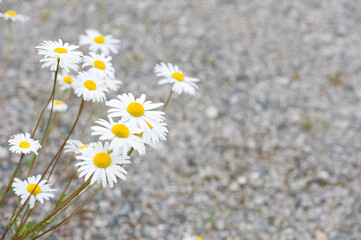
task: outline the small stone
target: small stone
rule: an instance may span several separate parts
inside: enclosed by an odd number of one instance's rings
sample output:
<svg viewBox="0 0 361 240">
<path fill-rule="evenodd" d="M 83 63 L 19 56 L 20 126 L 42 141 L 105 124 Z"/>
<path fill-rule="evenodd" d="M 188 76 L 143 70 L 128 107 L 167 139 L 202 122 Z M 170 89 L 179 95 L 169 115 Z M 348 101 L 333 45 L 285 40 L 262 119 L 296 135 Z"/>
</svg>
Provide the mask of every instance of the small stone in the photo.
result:
<svg viewBox="0 0 361 240">
<path fill-rule="evenodd" d="M 237 180 L 238 184 L 243 185 L 245 185 L 247 182 L 247 178 L 245 176 L 241 176 L 237 178 Z"/>
<path fill-rule="evenodd" d="M 322 232 L 324 231 L 316 230 L 315 233 L 316 240 L 328 240 L 328 238 L 326 234 L 327 233 Z"/>
<path fill-rule="evenodd" d="M 213 119 L 217 117 L 219 112 L 218 113 L 218 109 L 214 106 L 213 105 L 208 107 L 205 110 L 205 114 L 208 118 Z"/>
</svg>

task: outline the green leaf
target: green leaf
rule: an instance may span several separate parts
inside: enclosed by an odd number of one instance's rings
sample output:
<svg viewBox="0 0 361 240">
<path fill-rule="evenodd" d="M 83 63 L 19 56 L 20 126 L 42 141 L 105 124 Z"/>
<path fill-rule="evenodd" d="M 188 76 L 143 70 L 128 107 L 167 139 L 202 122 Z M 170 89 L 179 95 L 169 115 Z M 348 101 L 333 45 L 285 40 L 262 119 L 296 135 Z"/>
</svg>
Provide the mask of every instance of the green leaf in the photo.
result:
<svg viewBox="0 0 361 240">
<path fill-rule="evenodd" d="M 33 224 L 31 220 L 25 227 L 25 228 L 21 234 L 22 235 L 26 234 L 33 226 Z"/>
<path fill-rule="evenodd" d="M 62 204 L 64 199 L 66 195 L 65 193 L 63 194 L 62 195 L 60 198 L 58 205 L 61 205 Z"/>
</svg>

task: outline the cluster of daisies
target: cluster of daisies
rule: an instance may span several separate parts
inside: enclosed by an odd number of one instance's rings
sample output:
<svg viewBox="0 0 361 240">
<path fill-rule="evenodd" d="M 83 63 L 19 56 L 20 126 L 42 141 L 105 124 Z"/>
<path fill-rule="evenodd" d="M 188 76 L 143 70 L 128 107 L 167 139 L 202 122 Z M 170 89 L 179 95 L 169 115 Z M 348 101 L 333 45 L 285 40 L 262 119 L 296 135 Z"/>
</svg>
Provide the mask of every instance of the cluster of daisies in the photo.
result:
<svg viewBox="0 0 361 240">
<path fill-rule="evenodd" d="M 118 53 L 120 40 L 115 39 L 110 35 L 105 36 L 95 30 L 87 30 L 85 35 L 79 36 L 79 45 L 89 45 L 89 54 L 84 56 L 82 52 L 78 51 L 79 46 L 71 45 L 61 40 L 55 41 L 44 41 L 37 46 L 38 53 L 44 57 L 40 60 L 43 68 L 49 68 L 58 80 L 60 91 L 73 90 L 77 97 L 81 97 L 83 101 L 104 102 L 108 109 L 107 118 L 95 121 L 95 125 L 91 127 L 91 135 L 98 137 L 98 141 L 85 144 L 78 140 L 68 140 L 63 152 L 75 154 L 78 161 L 75 165 L 80 177 L 86 181 L 90 179 L 90 184 L 99 183 L 104 187 L 108 186 L 112 187 L 120 179 L 125 181 L 127 172 L 123 167 L 126 164 L 130 163 L 130 155 L 134 149 L 140 156 L 146 153 L 147 145 L 156 148 L 160 141 L 165 141 L 168 131 L 164 116 L 164 103 L 154 103 L 146 98 L 145 93 L 136 98 L 132 93 L 125 93 L 118 95 L 115 99 L 107 100 L 107 93 L 118 91 L 122 81 L 115 79 L 115 71 L 111 63 L 112 57 L 108 55 Z M 22 197 L 22 204 L 29 198 L 29 204 L 32 209 L 37 199 L 40 203 L 54 196 L 52 192 L 57 191 L 39 175 L 35 177 L 30 177 L 23 181 L 16 178 L 13 184 L 15 193 Z M 170 64 L 161 63 L 156 65 L 154 71 L 156 75 L 162 77 L 158 84 L 171 83 L 172 91 L 179 94 L 185 93 L 194 95 L 197 88 L 196 83 L 200 80 L 185 76 L 178 66 Z M 13 135 L 9 141 L 11 151 L 15 153 L 28 154 L 32 152 L 37 155 L 41 146 L 37 140 L 32 139 L 29 133 Z M 54 99 L 47 108 L 57 112 L 64 112 L 68 108 L 64 100 Z"/>
</svg>

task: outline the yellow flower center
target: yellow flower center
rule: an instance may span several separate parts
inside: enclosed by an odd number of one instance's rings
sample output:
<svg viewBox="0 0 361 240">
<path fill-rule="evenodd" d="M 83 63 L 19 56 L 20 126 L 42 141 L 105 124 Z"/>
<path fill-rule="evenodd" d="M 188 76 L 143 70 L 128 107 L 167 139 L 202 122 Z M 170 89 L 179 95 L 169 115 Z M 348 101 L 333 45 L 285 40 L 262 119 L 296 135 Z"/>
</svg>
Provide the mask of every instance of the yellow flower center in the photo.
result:
<svg viewBox="0 0 361 240">
<path fill-rule="evenodd" d="M 59 53 L 68 53 L 67 49 L 63 48 L 56 48 L 55 47 L 54 52 Z"/>
<path fill-rule="evenodd" d="M 104 64 L 105 63 L 99 60 L 97 60 L 94 62 L 94 66 L 99 69 L 104 70 L 106 67 L 106 65 Z"/>
<path fill-rule="evenodd" d="M 15 16 L 14 17 L 17 15 L 15 11 L 11 10 L 9 10 L 4 13 L 11 16 Z"/>
<path fill-rule="evenodd" d="M 20 142 L 19 146 L 22 148 L 29 148 L 30 146 L 31 145 L 27 142 L 25 141 L 21 141 L 23 142 Z"/>
<path fill-rule="evenodd" d="M 59 100 L 55 100 L 54 103 L 56 105 L 62 105 L 63 103 L 63 102 Z"/>
<path fill-rule="evenodd" d="M 83 149 L 89 147 L 86 145 L 84 145 L 79 148 L 79 149 Z"/>
<path fill-rule="evenodd" d="M 195 240 L 202 240 L 204 239 L 200 237 L 196 237 Z"/>
<path fill-rule="evenodd" d="M 26 189 L 29 193 L 33 193 L 31 194 L 36 195 L 40 193 L 41 192 L 41 188 L 35 184 L 31 183 L 33 184 L 29 184 Z"/>
<path fill-rule="evenodd" d="M 129 113 L 130 114 L 135 117 L 139 117 L 143 115 L 144 113 L 144 108 L 141 103 L 135 102 L 133 102 L 128 105 L 127 110 Z"/>
<path fill-rule="evenodd" d="M 87 89 L 92 90 L 96 90 L 97 87 L 94 81 L 90 80 L 88 80 L 84 82 L 84 85 Z"/>
<path fill-rule="evenodd" d="M 98 36 L 94 38 L 94 42 L 102 44 L 105 42 L 104 39 L 105 38 L 101 35 Z"/>
<path fill-rule="evenodd" d="M 119 138 L 126 138 L 128 137 L 130 132 L 128 128 L 128 127 L 123 124 L 115 124 L 112 128 L 111 130 L 113 134 Z"/>
<path fill-rule="evenodd" d="M 67 83 L 67 84 L 71 84 L 73 81 L 71 76 L 68 76 L 64 77 L 63 81 Z"/>
<path fill-rule="evenodd" d="M 150 129 L 153 129 L 152 125 L 150 125 L 146 120 L 146 122 Z"/>
<path fill-rule="evenodd" d="M 133 135 L 139 136 L 137 137 L 142 137 L 143 136 L 143 132 L 141 133 L 136 133 Z"/>
<path fill-rule="evenodd" d="M 175 79 L 182 82 L 184 81 L 184 75 L 183 74 L 179 72 L 176 72 L 171 75 L 174 79 Z"/>
<path fill-rule="evenodd" d="M 110 166 L 111 162 L 111 158 L 109 154 L 105 152 L 99 152 L 101 153 L 97 153 L 94 157 L 93 162 L 98 168 L 106 168 Z"/>
</svg>

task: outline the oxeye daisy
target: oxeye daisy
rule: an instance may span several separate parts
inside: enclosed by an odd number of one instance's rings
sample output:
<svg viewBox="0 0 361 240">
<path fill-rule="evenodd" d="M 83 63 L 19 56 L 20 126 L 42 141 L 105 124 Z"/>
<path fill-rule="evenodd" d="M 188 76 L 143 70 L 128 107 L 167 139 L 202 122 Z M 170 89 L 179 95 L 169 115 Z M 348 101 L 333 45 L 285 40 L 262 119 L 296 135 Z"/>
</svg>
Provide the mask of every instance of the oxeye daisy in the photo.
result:
<svg viewBox="0 0 361 240">
<path fill-rule="evenodd" d="M 187 236 L 182 239 L 183 240 L 202 240 L 204 239 L 198 236 Z"/>
<path fill-rule="evenodd" d="M 95 52 L 100 51 L 100 52 L 105 54 L 106 55 L 110 55 L 110 52 L 116 54 L 118 53 L 118 49 L 121 41 L 117 39 L 115 39 L 110 35 L 103 36 L 102 34 L 95 30 L 89 29 L 85 31 L 87 35 L 80 35 L 79 40 L 79 45 L 90 45 L 89 48 L 90 51 Z"/>
<path fill-rule="evenodd" d="M 135 127 L 139 127 L 144 130 L 149 128 L 147 122 L 152 125 L 156 122 L 160 122 L 164 120 L 164 112 L 160 111 L 155 111 L 152 109 L 158 108 L 164 104 L 162 103 L 153 103 L 150 101 L 145 101 L 146 96 L 147 95 L 143 94 L 138 98 L 136 100 L 132 93 L 125 94 L 125 93 L 116 97 L 119 99 L 114 99 L 106 102 L 107 106 L 111 107 L 108 111 L 110 117 L 122 117 L 122 121 L 127 122 L 129 121 L 130 126 Z"/>
<path fill-rule="evenodd" d="M 122 81 L 114 78 L 105 78 L 104 80 L 103 78 L 104 84 L 110 91 L 117 91 L 122 83 Z"/>
<path fill-rule="evenodd" d="M 169 132 L 167 128 L 167 124 L 163 122 L 158 122 L 153 125 L 147 124 L 149 125 L 149 129 L 145 130 L 142 134 L 142 136 L 146 143 L 154 147 L 160 142 L 158 141 L 165 141 L 167 133 Z"/>
<path fill-rule="evenodd" d="M 73 51 L 80 46 L 70 45 L 69 43 L 65 43 L 60 39 L 57 41 L 44 41 L 37 46 L 36 47 L 38 50 L 39 55 L 44 55 L 44 58 L 39 61 L 43 63 L 42 68 L 46 67 L 50 67 L 50 71 L 55 71 L 58 63 L 58 57 L 60 60 L 59 67 L 65 70 L 65 72 L 69 72 L 70 68 L 77 72 L 78 68 L 78 64 L 82 61 L 82 56 L 83 54 L 79 51 Z"/>
<path fill-rule="evenodd" d="M 95 126 L 91 127 L 92 135 L 100 135 L 99 140 L 111 140 L 110 146 L 110 150 L 111 149 L 117 152 L 122 152 L 125 156 L 129 150 L 132 146 L 141 155 L 145 155 L 146 148 L 144 144 L 144 140 L 138 136 L 133 134 L 138 134 L 142 132 L 142 130 L 138 128 L 130 127 L 129 123 L 125 123 L 120 121 L 115 122 L 109 117 L 109 122 L 105 120 L 101 119 L 94 122 L 102 126 Z"/>
<path fill-rule="evenodd" d="M 54 197 L 55 196 L 51 193 L 58 190 L 52 189 L 48 183 L 47 185 L 47 180 L 44 179 L 40 181 L 41 177 L 41 175 L 37 175 L 37 176 L 28 177 L 27 180 L 21 181 L 20 179 L 16 178 L 15 177 L 13 185 L 13 189 L 16 194 L 21 197 L 21 204 L 24 204 L 27 199 L 31 194 L 31 196 L 28 203 L 30 204 L 30 208 L 33 208 L 37 199 L 40 203 L 44 203 L 44 200 L 49 200 L 49 199 Z"/>
<path fill-rule="evenodd" d="M 75 77 L 69 74 L 60 74 L 58 75 L 58 79 L 57 83 L 58 82 L 60 86 L 60 90 L 63 91 L 69 89 L 73 88 L 72 87 L 72 84 L 74 80 Z"/>
<path fill-rule="evenodd" d="M 195 95 L 195 91 L 198 87 L 195 83 L 195 82 L 199 82 L 199 79 L 195 78 L 191 78 L 184 75 L 177 65 L 173 65 L 169 63 L 166 65 L 165 63 L 161 62 L 161 63 L 156 65 L 154 70 L 157 76 L 160 76 L 164 78 L 159 81 L 159 84 L 164 84 L 169 83 L 173 84 L 172 90 L 178 94 L 185 93 L 193 95 Z"/>
<path fill-rule="evenodd" d="M 80 153 L 80 149 L 81 150 L 85 148 L 88 148 L 88 146 L 87 144 L 83 144 L 80 140 L 75 140 L 69 139 L 66 143 L 65 147 L 64 148 L 64 152 L 66 153 L 71 152 L 76 153 Z"/>
<path fill-rule="evenodd" d="M 2 13 L 0 13 L 0 18 L 5 18 L 3 19 L 14 21 L 14 22 L 16 21 L 25 22 L 29 20 L 30 19 L 29 17 L 24 15 L 18 14 L 14 11 L 12 10 L 7 10 L 6 12 Z"/>
<path fill-rule="evenodd" d="M 100 102 L 101 102 L 105 101 L 106 97 L 104 92 L 109 92 L 109 91 L 104 84 L 104 83 L 101 79 L 101 77 L 97 74 L 88 71 L 86 72 L 80 72 L 77 77 L 75 81 L 72 83 L 75 93 L 78 97 L 83 96 L 83 99 L 87 101 Z"/>
<path fill-rule="evenodd" d="M 107 187 L 107 182 L 112 189 L 113 183 L 117 183 L 117 177 L 123 180 L 126 180 L 127 171 L 120 166 L 130 163 L 129 156 L 123 156 L 116 152 L 111 152 L 110 154 L 109 142 L 102 143 L 98 142 L 91 145 L 87 148 L 81 150 L 81 155 L 77 156 L 77 160 L 83 160 L 74 165 L 77 167 L 79 166 L 78 172 L 80 172 L 79 178 L 85 176 L 85 182 L 91 177 L 90 185 L 96 182 L 100 183 L 101 181 L 103 187 Z"/>
<path fill-rule="evenodd" d="M 102 77 L 112 78 L 116 77 L 114 75 L 114 71 L 115 71 L 110 61 L 111 61 L 112 57 L 108 56 L 107 58 L 102 52 L 101 54 L 97 54 L 92 52 L 89 52 L 90 56 L 84 56 L 84 62 L 82 67 L 92 67 L 88 70 L 98 74 Z"/>
<path fill-rule="evenodd" d="M 63 101 L 59 100 L 54 100 L 54 104 L 53 109 L 54 112 L 63 112 L 67 110 L 68 108 L 67 103 L 66 105 Z M 49 110 L 51 110 L 52 106 L 52 102 L 50 102 L 47 108 Z"/>
<path fill-rule="evenodd" d="M 34 152 L 37 156 L 38 152 L 37 151 L 41 148 L 41 144 L 40 146 L 39 141 L 31 139 L 30 135 L 29 133 L 25 133 L 25 135 L 21 133 L 9 137 L 11 138 L 8 141 L 11 147 L 8 149 L 14 153 L 20 153 L 27 154 L 31 152 Z"/>
</svg>

